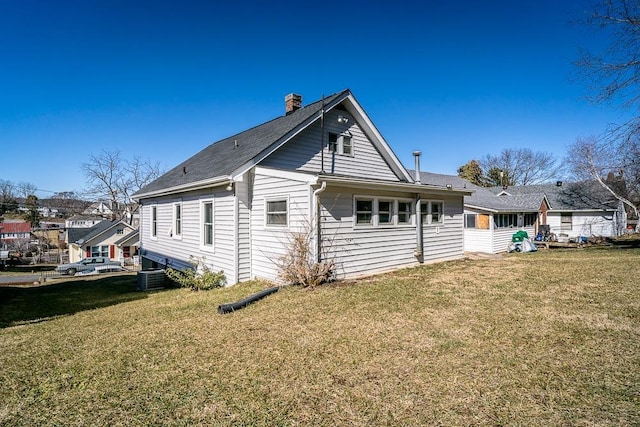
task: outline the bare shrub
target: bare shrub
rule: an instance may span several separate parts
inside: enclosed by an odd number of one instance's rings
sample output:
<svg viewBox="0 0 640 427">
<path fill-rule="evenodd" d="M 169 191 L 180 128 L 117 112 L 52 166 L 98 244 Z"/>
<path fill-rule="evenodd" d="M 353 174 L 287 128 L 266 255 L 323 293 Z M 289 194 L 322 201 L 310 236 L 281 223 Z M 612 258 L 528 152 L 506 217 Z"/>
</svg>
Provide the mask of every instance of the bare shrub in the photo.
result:
<svg viewBox="0 0 640 427">
<path fill-rule="evenodd" d="M 333 259 L 323 259 L 319 262 L 313 253 L 312 246 L 315 227 L 308 225 L 304 231 L 291 232 L 286 252 L 285 254 L 278 258 L 277 263 L 279 270 L 279 278 L 288 284 L 299 285 L 306 287 L 314 287 L 332 280 L 335 274 L 335 264 Z"/>
</svg>

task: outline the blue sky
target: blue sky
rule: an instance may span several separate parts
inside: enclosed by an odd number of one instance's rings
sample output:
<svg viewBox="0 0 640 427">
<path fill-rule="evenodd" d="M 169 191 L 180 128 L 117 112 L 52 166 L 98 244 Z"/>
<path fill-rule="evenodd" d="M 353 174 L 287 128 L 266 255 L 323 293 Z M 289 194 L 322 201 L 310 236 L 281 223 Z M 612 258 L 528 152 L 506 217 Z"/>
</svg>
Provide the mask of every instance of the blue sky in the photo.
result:
<svg viewBox="0 0 640 427">
<path fill-rule="evenodd" d="M 600 134 L 609 123 L 625 121 L 624 112 L 585 101 L 586 87 L 575 78 L 572 62 L 578 58 L 578 46 L 596 49 L 607 42 L 599 34 L 574 22 L 586 17 L 587 2 L 532 1 L 351 1 L 345 2 L 241 1 L 62 1 L 0 0 L 0 179 L 36 184 L 41 198 L 58 191 L 81 191 L 85 184 L 80 165 L 94 152 L 119 149 L 126 157 L 138 156 L 160 162 L 167 170 L 213 142 L 284 114 L 284 95 L 293 92 L 302 94 L 304 104 L 349 87 L 395 152 L 407 166 L 412 166 L 412 150 L 423 151 L 422 168 L 434 172 L 455 174 L 460 164 L 508 148 L 526 147 L 564 156 L 566 147 L 578 137 Z"/>
</svg>

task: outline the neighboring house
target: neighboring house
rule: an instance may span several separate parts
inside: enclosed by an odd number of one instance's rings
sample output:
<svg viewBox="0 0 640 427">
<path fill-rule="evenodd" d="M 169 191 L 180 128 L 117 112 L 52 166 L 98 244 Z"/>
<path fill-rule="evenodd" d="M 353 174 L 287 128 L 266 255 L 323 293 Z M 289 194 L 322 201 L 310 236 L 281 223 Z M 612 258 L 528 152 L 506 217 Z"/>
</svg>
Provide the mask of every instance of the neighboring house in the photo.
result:
<svg viewBox="0 0 640 427">
<path fill-rule="evenodd" d="M 46 206 L 38 207 L 38 211 L 42 217 L 49 218 L 55 218 L 59 216 L 59 210 L 56 208 L 54 208 Z"/>
<path fill-rule="evenodd" d="M 75 215 L 65 220 L 65 228 L 89 228 L 104 220 L 101 216 L 89 215 Z"/>
<path fill-rule="evenodd" d="M 111 206 L 107 203 L 103 201 L 99 201 L 93 203 L 81 213 L 84 215 L 97 215 L 105 217 L 110 216 L 113 212 Z"/>
<path fill-rule="evenodd" d="M 69 242 L 69 262 L 76 262 L 86 257 L 108 257 L 117 261 L 118 257 L 116 250 L 118 244 L 124 237 L 137 231 L 133 227 L 119 220 L 111 221 L 104 220 L 90 228 L 80 229 L 68 229 L 70 241 Z"/>
<path fill-rule="evenodd" d="M 533 238 L 537 235 L 541 225 L 548 225 L 551 232 L 557 236 L 564 235 L 568 238 L 599 236 L 612 237 L 622 234 L 626 226 L 626 217 L 623 205 L 611 197 L 596 184 L 574 183 L 564 185 L 560 182 L 555 184 L 484 188 L 475 185 L 457 176 L 422 172 L 422 181 L 443 185 L 451 185 L 472 190 L 473 194 L 464 197 L 464 251 L 473 252 L 498 253 L 506 251 L 515 231 L 524 230 Z"/>
<path fill-rule="evenodd" d="M 317 259 L 332 259 L 336 265 L 338 278 L 355 277 L 424 263 L 462 258 L 464 254 L 463 239 L 463 196 L 470 194 L 469 190 L 416 181 L 404 167 L 350 91 L 346 90 L 304 107 L 301 106 L 301 96 L 292 94 L 287 96 L 285 115 L 215 143 L 180 164 L 133 195 L 141 204 L 140 236 L 143 267 L 187 267 L 191 256 L 202 258 L 211 269 L 224 271 L 228 285 L 258 277 L 277 281 L 277 260 L 286 253 L 292 231 L 310 231 L 312 238 L 311 249 Z"/>
<path fill-rule="evenodd" d="M 127 265 L 138 264 L 139 234 L 139 230 L 136 230 L 124 236 L 118 240 L 114 243 L 116 247 L 117 255 L 116 253 L 117 258 L 123 265 Z"/>
<path fill-rule="evenodd" d="M 2 222 L 0 225 L 0 244 L 9 247 L 14 247 L 16 248 L 27 243 L 31 240 L 31 225 L 27 222 Z"/>
<path fill-rule="evenodd" d="M 502 199 L 509 200 L 517 198 L 545 196 L 548 202 L 549 210 L 540 214 L 544 215 L 542 224 L 550 225 L 550 231 L 557 235 L 563 234 L 570 238 L 582 236 L 589 237 L 593 236 L 614 237 L 623 234 L 626 228 L 626 213 L 623 204 L 612 196 L 598 184 L 594 182 L 586 183 L 572 183 L 564 184 L 560 180 L 555 184 L 519 186 L 491 189 Z"/>
<path fill-rule="evenodd" d="M 519 230 L 525 230 L 532 238 L 536 234 L 538 225 L 542 223 L 539 213 L 545 212 L 548 208 L 548 203 L 543 193 L 537 194 L 521 195 L 505 198 L 499 197 L 489 189 L 477 186 L 457 176 L 422 172 L 423 180 L 444 185 L 448 184 L 472 190 L 473 194 L 464 197 L 464 249 L 468 252 L 474 252 L 497 253 L 506 251 L 514 233 Z"/>
</svg>

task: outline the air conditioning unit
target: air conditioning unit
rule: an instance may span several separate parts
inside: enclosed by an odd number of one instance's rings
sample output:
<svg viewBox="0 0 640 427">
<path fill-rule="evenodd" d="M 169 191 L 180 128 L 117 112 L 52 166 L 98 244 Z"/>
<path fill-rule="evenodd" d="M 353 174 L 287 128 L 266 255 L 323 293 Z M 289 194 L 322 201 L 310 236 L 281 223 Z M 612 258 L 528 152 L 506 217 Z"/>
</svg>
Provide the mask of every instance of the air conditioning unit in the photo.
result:
<svg viewBox="0 0 640 427">
<path fill-rule="evenodd" d="M 143 270 L 138 272 L 137 277 L 137 290 L 142 291 L 146 291 L 160 289 L 164 289 L 166 282 L 166 276 L 164 270 L 159 269 L 157 270 Z"/>
</svg>

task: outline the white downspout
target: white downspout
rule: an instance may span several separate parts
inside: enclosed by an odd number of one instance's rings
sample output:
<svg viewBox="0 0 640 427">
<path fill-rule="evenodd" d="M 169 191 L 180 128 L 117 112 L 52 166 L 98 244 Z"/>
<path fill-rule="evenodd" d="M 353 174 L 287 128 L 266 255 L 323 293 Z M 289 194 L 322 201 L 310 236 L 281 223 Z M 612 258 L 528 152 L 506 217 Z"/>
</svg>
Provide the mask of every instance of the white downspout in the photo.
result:
<svg viewBox="0 0 640 427">
<path fill-rule="evenodd" d="M 313 216 L 315 221 L 316 233 L 316 261 L 321 263 L 322 259 L 322 246 L 321 223 L 320 207 L 319 198 L 319 194 L 325 191 L 327 183 L 323 181 L 320 188 L 316 189 L 313 193 L 313 200 L 314 214 Z"/>
</svg>

